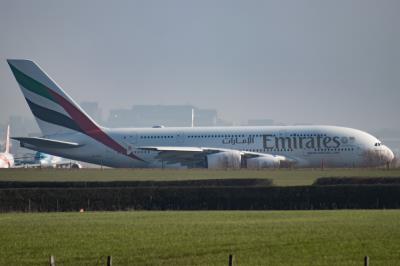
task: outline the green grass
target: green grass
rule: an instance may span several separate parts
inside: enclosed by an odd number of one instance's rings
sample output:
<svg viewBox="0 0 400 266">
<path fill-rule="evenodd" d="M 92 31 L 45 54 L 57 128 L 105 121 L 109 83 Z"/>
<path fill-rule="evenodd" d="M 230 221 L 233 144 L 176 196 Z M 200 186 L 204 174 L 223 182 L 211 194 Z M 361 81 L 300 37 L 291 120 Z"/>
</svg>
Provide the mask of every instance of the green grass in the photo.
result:
<svg viewBox="0 0 400 266">
<path fill-rule="evenodd" d="M 186 170 L 154 169 L 83 169 L 79 170 L 57 169 L 0 169 L 0 181 L 9 181 L 13 180 L 26 181 L 100 181 L 123 180 L 173 180 L 196 179 L 236 178 L 265 178 L 272 179 L 275 185 L 285 186 L 304 185 L 310 185 L 317 177 L 330 177 L 334 176 L 341 177 L 345 176 L 352 177 L 362 176 L 373 177 L 380 177 L 385 176 L 396 177 L 400 177 L 400 169 L 393 169 L 389 170 L 383 169 L 299 169 L 253 170 L 214 170 L 200 169 Z"/>
<path fill-rule="evenodd" d="M 237 265 L 362 265 L 364 255 L 370 256 L 371 265 L 398 265 L 400 258 L 400 210 L 373 210 L 371 211 L 285 211 L 255 212 L 251 211 L 231 212 L 108 212 L 64 213 L 9 213 L 0 215 L 0 265 L 45 265 L 50 254 L 55 255 L 58 265 L 105 265 L 106 256 L 112 254 L 114 265 L 227 265 L 229 253 L 234 253 Z"/>
</svg>

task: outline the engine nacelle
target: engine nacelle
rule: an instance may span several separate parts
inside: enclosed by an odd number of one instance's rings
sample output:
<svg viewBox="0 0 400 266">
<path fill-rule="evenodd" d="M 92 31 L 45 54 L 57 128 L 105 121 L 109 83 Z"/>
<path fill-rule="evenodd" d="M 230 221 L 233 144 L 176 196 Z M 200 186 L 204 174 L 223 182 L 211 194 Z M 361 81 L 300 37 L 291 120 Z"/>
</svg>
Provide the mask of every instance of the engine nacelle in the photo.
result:
<svg viewBox="0 0 400 266">
<path fill-rule="evenodd" d="M 247 159 L 247 168 L 250 169 L 257 169 L 274 168 L 278 168 L 280 165 L 280 159 L 277 157 L 270 155 L 267 154 L 260 157 L 258 157 Z"/>
<path fill-rule="evenodd" d="M 72 163 L 70 166 L 71 169 L 81 169 L 82 167 L 82 165 L 78 163 Z"/>
<path fill-rule="evenodd" d="M 225 151 L 217 153 L 208 155 L 207 156 L 207 167 L 210 169 L 239 169 L 241 166 L 241 153 L 238 151 Z"/>
</svg>

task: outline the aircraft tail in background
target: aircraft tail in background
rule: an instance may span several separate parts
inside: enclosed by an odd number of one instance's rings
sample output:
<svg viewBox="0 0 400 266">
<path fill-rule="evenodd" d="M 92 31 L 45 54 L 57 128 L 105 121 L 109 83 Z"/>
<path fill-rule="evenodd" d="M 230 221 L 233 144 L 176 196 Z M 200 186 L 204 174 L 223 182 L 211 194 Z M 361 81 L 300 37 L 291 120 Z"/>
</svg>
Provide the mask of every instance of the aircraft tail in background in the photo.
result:
<svg viewBox="0 0 400 266">
<path fill-rule="evenodd" d="M 11 148 L 10 141 L 10 126 L 8 125 L 7 127 L 5 143 L 5 151 L 1 153 L 0 154 L 0 168 L 10 168 L 14 166 L 14 158 L 12 154 L 10 152 L 10 146 Z"/>
<path fill-rule="evenodd" d="M 10 127 L 8 124 L 6 133 L 5 148 L 5 153 L 10 153 Z"/>
</svg>

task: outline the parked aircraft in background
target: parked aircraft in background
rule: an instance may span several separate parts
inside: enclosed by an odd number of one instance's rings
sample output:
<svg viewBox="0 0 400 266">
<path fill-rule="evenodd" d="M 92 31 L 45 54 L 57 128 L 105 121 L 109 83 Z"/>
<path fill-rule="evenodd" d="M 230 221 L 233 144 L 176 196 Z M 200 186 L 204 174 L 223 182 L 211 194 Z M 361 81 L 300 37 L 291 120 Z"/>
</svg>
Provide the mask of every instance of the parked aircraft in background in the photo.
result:
<svg viewBox="0 0 400 266">
<path fill-rule="evenodd" d="M 10 152 L 10 126 L 7 126 L 7 129 L 5 143 L 5 151 L 2 153 L 0 153 L 0 168 L 10 168 L 14 166 L 14 158 L 12 154 Z"/>
<path fill-rule="evenodd" d="M 40 152 L 37 152 L 35 156 L 35 162 L 40 164 L 41 167 L 46 168 L 74 168 L 79 169 L 83 167 L 77 162 L 73 161 L 60 157 Z"/>
<path fill-rule="evenodd" d="M 86 114 L 40 67 L 30 60 L 8 60 L 11 69 L 42 132 L 43 137 L 21 137 L 13 138 L 19 141 L 21 146 L 34 150 L 66 158 L 113 167 L 202 167 L 215 169 L 228 168 L 245 168 L 258 169 L 290 166 L 301 167 L 353 167 L 379 166 L 390 162 L 394 157 L 393 152 L 372 135 L 356 129 L 332 126 L 278 126 L 256 127 L 229 127 L 147 128 L 109 128 L 101 127 Z"/>
<path fill-rule="evenodd" d="M 21 167 L 30 168 L 72 168 L 79 169 L 83 167 L 80 163 L 66 159 L 56 156 L 40 152 L 36 152 L 35 154 L 31 154 L 15 159 L 15 166 L 21 168 Z"/>
</svg>

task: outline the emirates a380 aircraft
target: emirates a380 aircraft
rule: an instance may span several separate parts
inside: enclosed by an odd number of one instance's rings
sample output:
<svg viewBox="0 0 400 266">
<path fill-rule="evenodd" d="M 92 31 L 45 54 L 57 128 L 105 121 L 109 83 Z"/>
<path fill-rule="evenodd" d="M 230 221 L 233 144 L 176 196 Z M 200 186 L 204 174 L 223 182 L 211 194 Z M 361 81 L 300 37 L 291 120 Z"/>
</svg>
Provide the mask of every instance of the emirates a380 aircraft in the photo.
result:
<svg viewBox="0 0 400 266">
<path fill-rule="evenodd" d="M 9 65 L 30 108 L 43 134 L 41 138 L 19 137 L 15 138 L 23 147 L 70 159 L 115 167 L 138 168 L 161 167 L 201 167 L 214 169 L 233 168 L 243 168 L 258 169 L 290 166 L 299 167 L 319 167 L 323 165 L 327 167 L 360 167 L 384 165 L 394 158 L 393 152 L 376 138 L 368 133 L 355 129 L 333 126 L 279 126 L 257 127 L 213 127 L 163 128 L 108 128 L 100 126 L 87 115 L 71 97 L 36 64 L 29 60 L 8 60 Z"/>
</svg>

